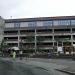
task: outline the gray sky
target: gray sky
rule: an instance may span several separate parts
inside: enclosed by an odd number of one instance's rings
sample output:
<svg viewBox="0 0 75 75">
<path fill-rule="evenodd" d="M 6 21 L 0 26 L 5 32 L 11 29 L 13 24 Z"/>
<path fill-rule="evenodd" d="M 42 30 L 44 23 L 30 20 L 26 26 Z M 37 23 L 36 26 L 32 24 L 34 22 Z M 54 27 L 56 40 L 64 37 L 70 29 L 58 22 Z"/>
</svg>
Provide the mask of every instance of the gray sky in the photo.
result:
<svg viewBox="0 0 75 75">
<path fill-rule="evenodd" d="M 11 15 L 13 19 L 14 18 L 22 18 L 37 17 L 43 17 L 58 16 L 70 16 L 75 15 L 75 0 L 0 0 L 0 15 L 4 18 L 10 18 Z"/>
</svg>

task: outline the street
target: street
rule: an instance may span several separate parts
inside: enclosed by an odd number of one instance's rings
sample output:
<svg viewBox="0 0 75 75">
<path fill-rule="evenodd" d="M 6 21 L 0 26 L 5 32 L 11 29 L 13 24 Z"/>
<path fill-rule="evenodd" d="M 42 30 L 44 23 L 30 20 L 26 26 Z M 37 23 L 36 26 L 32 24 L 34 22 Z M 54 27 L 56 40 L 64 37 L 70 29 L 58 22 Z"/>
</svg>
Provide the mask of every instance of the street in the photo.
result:
<svg viewBox="0 0 75 75">
<path fill-rule="evenodd" d="M 40 60 L 36 58 L 37 61 L 34 60 L 36 59 L 30 59 L 32 58 L 25 60 L 27 59 L 19 60 L 19 58 L 17 58 L 14 60 L 11 58 L 0 58 L 0 75 L 70 75 L 70 74 L 62 72 L 55 70 L 56 69 L 60 69 L 58 70 L 66 68 L 68 66 L 62 65 L 58 65 L 54 63 L 49 63 L 48 59 L 46 62 L 46 59 L 40 59 Z M 41 62 L 42 61 L 44 62 Z"/>
<path fill-rule="evenodd" d="M 21 63 L 18 62 L 18 63 L 14 61 L 12 62 L 13 61 L 0 60 L 0 75 L 53 75 L 49 73 L 44 69 L 43 68 L 34 66 L 28 65 Z"/>
</svg>

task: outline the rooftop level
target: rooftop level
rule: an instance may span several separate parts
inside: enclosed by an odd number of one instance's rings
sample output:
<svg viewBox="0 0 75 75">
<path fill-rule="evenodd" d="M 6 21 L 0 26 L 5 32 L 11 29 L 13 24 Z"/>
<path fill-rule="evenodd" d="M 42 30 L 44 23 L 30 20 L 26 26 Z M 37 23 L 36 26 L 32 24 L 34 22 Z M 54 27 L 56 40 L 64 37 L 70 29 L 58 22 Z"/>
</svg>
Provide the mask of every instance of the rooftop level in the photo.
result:
<svg viewBox="0 0 75 75">
<path fill-rule="evenodd" d="M 44 21 L 57 20 L 70 20 L 75 19 L 75 16 L 57 16 L 53 17 L 41 17 L 29 18 L 24 18 L 12 19 L 5 19 L 6 24 L 7 23 L 16 22 L 26 22 L 39 21 Z"/>
</svg>

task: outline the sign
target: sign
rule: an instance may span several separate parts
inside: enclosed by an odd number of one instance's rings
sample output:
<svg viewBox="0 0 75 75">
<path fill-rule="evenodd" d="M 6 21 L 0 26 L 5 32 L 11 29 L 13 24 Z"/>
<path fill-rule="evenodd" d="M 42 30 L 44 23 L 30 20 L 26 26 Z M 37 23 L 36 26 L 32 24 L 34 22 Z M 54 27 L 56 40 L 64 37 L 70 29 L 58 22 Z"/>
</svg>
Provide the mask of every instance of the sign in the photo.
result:
<svg viewBox="0 0 75 75">
<path fill-rule="evenodd" d="M 63 48 L 61 47 L 57 47 L 57 51 L 59 52 L 63 52 Z"/>
</svg>

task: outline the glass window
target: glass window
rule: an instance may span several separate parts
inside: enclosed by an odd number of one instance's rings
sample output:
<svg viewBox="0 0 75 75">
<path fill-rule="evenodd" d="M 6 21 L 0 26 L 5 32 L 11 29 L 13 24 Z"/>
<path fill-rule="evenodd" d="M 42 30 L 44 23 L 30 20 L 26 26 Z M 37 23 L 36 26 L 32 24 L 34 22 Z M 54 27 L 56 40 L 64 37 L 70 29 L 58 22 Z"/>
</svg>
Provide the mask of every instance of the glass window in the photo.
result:
<svg viewBox="0 0 75 75">
<path fill-rule="evenodd" d="M 28 22 L 28 27 L 36 27 L 37 25 L 37 23 L 35 22 Z"/>
<path fill-rule="evenodd" d="M 70 20 L 57 20 L 59 21 L 55 21 L 54 20 L 53 25 L 70 25 Z"/>
<path fill-rule="evenodd" d="M 53 25 L 55 26 L 59 25 L 58 21 L 53 21 Z"/>
<path fill-rule="evenodd" d="M 70 20 L 61 20 L 60 22 L 59 20 L 59 25 L 70 25 Z"/>
<path fill-rule="evenodd" d="M 43 21 L 43 26 L 52 26 L 52 21 Z"/>
<path fill-rule="evenodd" d="M 14 27 L 18 28 L 19 26 L 20 28 L 20 23 L 14 23 Z"/>
<path fill-rule="evenodd" d="M 75 25 L 75 20 L 71 20 L 71 25 Z"/>
</svg>

